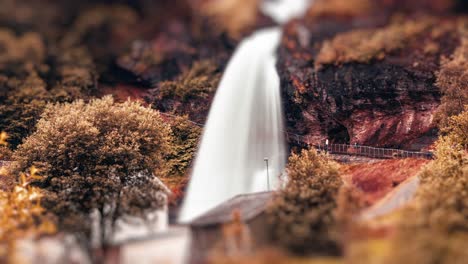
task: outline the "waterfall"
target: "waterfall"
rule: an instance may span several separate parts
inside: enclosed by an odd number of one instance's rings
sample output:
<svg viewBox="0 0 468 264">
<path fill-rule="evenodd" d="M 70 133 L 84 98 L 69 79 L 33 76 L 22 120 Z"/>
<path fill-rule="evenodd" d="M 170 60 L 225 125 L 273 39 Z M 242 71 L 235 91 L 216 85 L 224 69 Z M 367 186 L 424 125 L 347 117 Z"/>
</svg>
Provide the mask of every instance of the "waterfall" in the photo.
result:
<svg viewBox="0 0 468 264">
<path fill-rule="evenodd" d="M 179 220 L 186 223 L 235 195 L 276 189 L 279 185 L 279 176 L 284 170 L 286 159 L 286 151 L 283 132 L 283 121 L 281 105 L 279 77 L 276 71 L 276 49 L 280 41 L 282 32 L 280 27 L 259 30 L 241 42 L 227 66 L 215 95 L 205 127 Z M 305 10 L 305 6 L 291 3 L 306 3 L 308 0 L 282 0 L 284 1 L 267 2 L 262 8 L 280 22 L 285 21 L 285 14 L 289 6 L 289 13 L 297 13 Z M 278 7 L 283 7 L 283 11 L 279 11 Z M 290 5 L 285 6 L 287 1 Z"/>
</svg>

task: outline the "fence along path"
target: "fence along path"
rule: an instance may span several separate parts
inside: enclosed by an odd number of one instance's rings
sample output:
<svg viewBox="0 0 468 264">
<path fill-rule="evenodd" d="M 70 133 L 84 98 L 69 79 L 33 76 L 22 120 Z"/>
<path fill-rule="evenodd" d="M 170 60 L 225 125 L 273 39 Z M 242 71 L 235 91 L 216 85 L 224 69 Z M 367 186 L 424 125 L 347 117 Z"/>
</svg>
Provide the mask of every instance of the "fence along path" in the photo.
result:
<svg viewBox="0 0 468 264">
<path fill-rule="evenodd" d="M 356 156 L 362 156 L 379 159 L 406 158 L 410 158 L 433 159 L 433 152 L 424 152 L 403 150 L 399 149 L 387 148 L 379 148 L 375 147 L 358 145 L 340 144 L 331 144 L 327 145 L 323 144 L 315 145 L 311 144 L 310 137 L 300 135 L 285 131 L 283 131 L 285 134 L 287 142 L 309 147 L 315 147 L 319 151 L 327 152 L 331 154 L 340 154 Z M 205 125 L 189 120 L 187 121 L 193 124 L 202 128 Z M 171 117 L 173 118 L 178 116 L 170 114 L 160 112 L 164 116 Z"/>
</svg>

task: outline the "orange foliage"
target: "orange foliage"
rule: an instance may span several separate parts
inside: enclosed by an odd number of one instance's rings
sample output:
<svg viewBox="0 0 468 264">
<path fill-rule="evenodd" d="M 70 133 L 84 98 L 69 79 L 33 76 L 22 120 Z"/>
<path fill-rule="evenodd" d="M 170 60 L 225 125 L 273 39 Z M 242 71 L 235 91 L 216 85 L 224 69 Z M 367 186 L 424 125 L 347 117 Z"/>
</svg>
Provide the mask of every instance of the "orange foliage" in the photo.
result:
<svg viewBox="0 0 468 264">
<path fill-rule="evenodd" d="M 22 239 L 39 236 L 40 235 L 52 234 L 56 232 L 56 226 L 47 215 L 45 210 L 41 205 L 41 198 L 43 195 L 40 189 L 36 187 L 31 187 L 30 180 L 39 179 L 38 170 L 33 166 L 28 174 L 22 173 L 18 184 L 10 191 L 0 191 L 0 262 L 5 261 L 14 263 L 16 259 L 15 252 L 16 241 Z M 10 175 L 4 170 L 0 173 L 0 177 L 10 177 Z"/>
<path fill-rule="evenodd" d="M 169 199 L 169 204 L 172 205 L 179 205 L 182 200 L 185 194 L 185 190 L 188 184 L 189 178 L 185 176 L 173 177 L 168 176 L 170 177 L 162 177 L 161 179 L 166 186 L 171 190 L 171 195 Z"/>
</svg>

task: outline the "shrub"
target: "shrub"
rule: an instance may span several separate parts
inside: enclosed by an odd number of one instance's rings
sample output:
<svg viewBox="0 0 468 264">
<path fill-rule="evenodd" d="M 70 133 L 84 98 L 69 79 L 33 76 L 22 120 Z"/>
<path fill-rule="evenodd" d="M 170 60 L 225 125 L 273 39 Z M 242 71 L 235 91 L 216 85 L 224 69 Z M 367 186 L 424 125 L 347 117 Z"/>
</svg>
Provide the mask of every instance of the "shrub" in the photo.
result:
<svg viewBox="0 0 468 264">
<path fill-rule="evenodd" d="M 303 150 L 300 155 L 292 154 L 287 169 L 289 180 L 286 187 L 277 194 L 268 210 L 270 222 L 272 226 L 273 234 L 274 238 L 282 245 L 299 254 L 318 253 L 324 253 L 337 254 L 339 251 L 336 238 L 333 231 L 336 221 L 333 213 L 336 208 L 336 197 L 341 186 L 342 182 L 339 176 L 338 165 L 323 155 L 318 153 L 313 149 L 308 150 Z"/>
<path fill-rule="evenodd" d="M 2 48 L 0 51 L 0 68 L 2 68 L 6 65 L 13 64 L 24 61 L 34 62 L 37 63 L 41 61 L 45 58 L 46 54 L 46 48 L 43 41 L 41 37 L 38 33 L 32 32 L 27 32 L 21 35 L 22 36 L 17 36 L 13 31 L 6 29 L 1 28 L 0 31 L 0 45 Z"/>
<path fill-rule="evenodd" d="M 454 148 L 460 150 L 464 149 L 467 150 L 468 144 L 468 138 L 467 134 L 468 128 L 468 105 L 465 104 L 464 111 L 457 115 L 450 117 L 447 122 L 447 125 L 441 129 L 442 134 L 443 136 L 440 141 L 444 141 L 446 144 L 450 144 L 449 148 L 453 149 Z"/>
<path fill-rule="evenodd" d="M 438 140 L 436 150 L 436 160 L 426 167 L 419 176 L 421 180 L 421 186 L 416 196 L 420 202 L 420 212 L 425 222 L 425 226 L 443 230 L 449 233 L 455 231 L 468 231 L 468 194 L 466 191 L 468 188 L 468 156 L 466 151 L 462 146 L 468 142 L 468 136 L 466 133 L 468 126 L 468 110 L 461 114 L 450 119 L 449 124 L 444 130 L 445 134 Z"/>
<path fill-rule="evenodd" d="M 32 133 L 39 118 L 47 103 L 52 102 L 70 102 L 76 99 L 81 99 L 88 98 L 91 94 L 91 87 L 94 83 L 88 79 L 80 81 L 80 77 L 76 75 L 72 82 L 66 73 L 60 75 L 61 81 L 53 89 L 48 89 L 46 84 L 35 70 L 29 69 L 25 77 L 12 77 L 0 76 L 0 115 L 0 131 L 6 131 L 9 135 L 9 147 L 14 150 L 22 141 L 25 138 Z"/>
<path fill-rule="evenodd" d="M 452 116 L 461 113 L 468 103 L 468 28 L 468 22 L 464 29 L 463 24 L 460 25 L 461 44 L 454 52 L 451 58 L 442 58 L 440 70 L 436 73 L 437 79 L 436 85 L 440 88 L 442 94 L 441 103 L 436 114 L 436 120 L 439 124 L 439 128 L 447 125 L 448 119 Z"/>
<path fill-rule="evenodd" d="M 209 95 L 215 92 L 221 78 L 221 74 L 213 61 L 207 60 L 201 60 L 203 61 L 198 61 L 193 64 L 190 69 L 186 70 L 182 73 L 173 81 L 166 81 L 161 83 L 159 89 L 159 95 L 160 99 L 169 98 L 176 98 L 181 99 L 184 101 L 191 98 L 205 98 Z"/>
<path fill-rule="evenodd" d="M 462 148 L 460 143 L 467 140 L 466 130 L 459 130 L 468 124 L 468 112 L 465 112 L 456 117 L 450 119 L 449 125 L 446 129 L 446 134 L 439 139 L 436 150 L 436 159 L 427 166 L 420 174 L 421 183 L 413 203 L 402 212 L 401 220 L 398 225 L 398 231 L 396 236 L 393 240 L 393 253 L 388 263 L 410 262 L 415 263 L 464 263 L 468 256 L 462 245 L 468 243 L 468 192 L 468 156 L 466 151 Z"/>
<path fill-rule="evenodd" d="M 9 145 L 12 149 L 21 143 L 22 139 L 31 133 L 41 113 L 50 97 L 45 84 L 39 76 L 35 72 L 31 72 L 24 80 L 19 80 L 15 78 L 9 78 L 4 77 L 4 81 L 0 84 L 5 90 L 4 94 L 0 94 L 0 130 L 7 132 L 9 135 Z"/>
<path fill-rule="evenodd" d="M 170 128 L 163 123 L 159 113 L 133 102 L 115 103 L 112 96 L 97 100 L 93 100 L 88 104 L 80 100 L 73 103 L 57 104 L 47 106 L 37 126 L 37 131 L 27 138 L 14 154 L 15 170 L 22 171 L 35 164 L 41 171 L 43 178 L 34 183 L 45 192 L 44 205 L 58 217 L 59 227 L 66 231 L 85 235 L 78 237 L 89 241 L 91 235 L 91 213 L 96 210 L 101 215 L 101 243 L 108 243 L 112 236 L 113 224 L 118 218 L 127 215 L 144 217 L 148 211 L 152 211 L 163 206 L 164 198 L 161 194 L 161 187 L 154 177 L 166 172 L 164 157 L 170 147 Z"/>
<path fill-rule="evenodd" d="M 187 116 L 176 116 L 170 120 L 169 124 L 170 124 L 173 137 L 171 152 L 166 158 L 170 169 L 168 173 L 168 177 L 186 176 L 185 175 L 193 160 L 196 153 L 202 130 L 202 128 L 188 120 Z"/>
<path fill-rule="evenodd" d="M 351 62 L 367 63 L 373 59 L 383 59 L 387 53 L 394 51 L 403 47 L 412 39 L 432 26 L 435 23 L 429 17 L 414 21 L 411 20 L 403 22 L 394 22 L 384 28 L 376 29 L 364 29 L 347 32 L 336 35 L 332 40 L 326 40 L 322 45 L 321 49 L 316 57 L 315 66 L 319 69 L 322 65 L 329 64 L 339 65 Z"/>
<path fill-rule="evenodd" d="M 5 160 L 7 161 L 12 159 L 11 158 L 13 153 L 7 146 L 4 146 L 0 144 L 0 161 Z"/>
<path fill-rule="evenodd" d="M 54 102 L 70 102 L 77 99 L 85 99 L 97 92 L 96 82 L 97 78 L 97 70 L 92 58 L 87 49 L 79 46 L 75 47 L 62 48 L 56 56 L 54 61 L 55 65 L 55 74 L 59 81 L 51 90 L 51 92 L 54 98 Z"/>
</svg>

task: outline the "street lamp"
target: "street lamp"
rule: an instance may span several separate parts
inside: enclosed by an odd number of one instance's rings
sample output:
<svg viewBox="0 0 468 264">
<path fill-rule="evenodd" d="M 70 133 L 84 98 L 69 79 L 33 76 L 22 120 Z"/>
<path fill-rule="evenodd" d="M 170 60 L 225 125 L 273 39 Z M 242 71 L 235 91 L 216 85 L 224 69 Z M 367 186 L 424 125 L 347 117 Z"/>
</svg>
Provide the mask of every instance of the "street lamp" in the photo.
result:
<svg viewBox="0 0 468 264">
<path fill-rule="evenodd" d="M 267 176 L 267 186 L 269 192 L 270 190 L 270 186 L 269 177 L 269 173 L 268 158 L 266 157 L 265 156 L 264 160 L 266 164 Z"/>
</svg>

